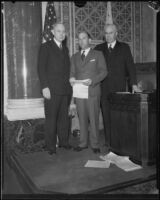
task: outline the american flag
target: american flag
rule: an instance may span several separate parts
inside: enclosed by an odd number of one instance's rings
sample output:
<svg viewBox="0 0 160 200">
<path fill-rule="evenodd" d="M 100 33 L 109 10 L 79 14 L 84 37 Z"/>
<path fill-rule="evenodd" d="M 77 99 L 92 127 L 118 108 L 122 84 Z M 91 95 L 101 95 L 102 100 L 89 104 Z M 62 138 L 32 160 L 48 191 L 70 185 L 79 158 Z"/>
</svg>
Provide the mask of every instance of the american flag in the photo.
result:
<svg viewBox="0 0 160 200">
<path fill-rule="evenodd" d="M 53 24 L 55 24 L 57 20 L 55 11 L 54 4 L 53 2 L 48 2 L 47 4 L 45 18 L 44 27 L 43 36 L 46 41 L 52 40 L 53 36 L 52 32 L 51 32 Z"/>
</svg>

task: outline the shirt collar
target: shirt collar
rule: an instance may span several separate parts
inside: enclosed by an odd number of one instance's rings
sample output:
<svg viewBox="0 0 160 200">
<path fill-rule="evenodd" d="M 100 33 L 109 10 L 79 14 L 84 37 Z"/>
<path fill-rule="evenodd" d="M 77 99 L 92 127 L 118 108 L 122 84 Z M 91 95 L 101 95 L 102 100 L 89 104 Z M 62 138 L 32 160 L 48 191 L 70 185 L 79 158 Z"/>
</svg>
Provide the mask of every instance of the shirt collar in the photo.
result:
<svg viewBox="0 0 160 200">
<path fill-rule="evenodd" d="M 116 39 L 114 42 L 110 43 L 108 43 L 108 49 L 110 46 L 110 44 L 112 48 L 114 48 L 116 44 Z"/>
<path fill-rule="evenodd" d="M 84 55 L 85 53 L 85 57 L 89 52 L 91 48 L 90 47 L 84 50 L 81 50 L 81 55 L 83 51 L 85 51 Z"/>
<path fill-rule="evenodd" d="M 55 43 L 59 46 L 57 47 L 60 47 L 61 43 L 54 38 Z"/>
</svg>

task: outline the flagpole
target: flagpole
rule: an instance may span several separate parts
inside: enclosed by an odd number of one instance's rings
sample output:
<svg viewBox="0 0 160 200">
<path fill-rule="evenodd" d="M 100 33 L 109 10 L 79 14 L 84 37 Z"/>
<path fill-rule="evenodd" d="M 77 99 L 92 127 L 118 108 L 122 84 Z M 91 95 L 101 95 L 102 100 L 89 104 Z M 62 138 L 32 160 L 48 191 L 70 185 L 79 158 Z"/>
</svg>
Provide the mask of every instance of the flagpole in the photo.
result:
<svg viewBox="0 0 160 200">
<path fill-rule="evenodd" d="M 47 2 L 43 2 L 41 3 L 42 7 L 42 33 L 44 30 L 44 25 L 46 12 Z M 45 41 L 44 36 L 42 39 L 42 43 L 46 42 Z"/>
<path fill-rule="evenodd" d="M 107 6 L 106 19 L 106 24 L 113 24 L 112 12 L 111 3 L 110 1 L 107 2 Z"/>
</svg>

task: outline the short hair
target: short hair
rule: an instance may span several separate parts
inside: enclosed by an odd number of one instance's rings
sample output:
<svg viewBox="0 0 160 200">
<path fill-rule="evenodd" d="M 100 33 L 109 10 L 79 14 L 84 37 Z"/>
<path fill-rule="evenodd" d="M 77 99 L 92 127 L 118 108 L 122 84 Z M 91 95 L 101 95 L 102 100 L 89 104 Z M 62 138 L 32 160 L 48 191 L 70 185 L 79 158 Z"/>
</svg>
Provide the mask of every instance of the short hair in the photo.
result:
<svg viewBox="0 0 160 200">
<path fill-rule="evenodd" d="M 114 27 L 116 31 L 118 31 L 117 26 L 114 24 L 105 24 L 104 29 L 105 31 L 106 27 L 110 26 Z"/>
<path fill-rule="evenodd" d="M 80 31 L 78 34 L 78 35 L 82 33 L 84 33 L 89 37 L 87 38 L 92 39 L 90 34 L 86 31 L 84 30 L 85 31 Z"/>
<path fill-rule="evenodd" d="M 60 24 L 64 26 L 65 28 L 64 22 L 63 24 L 60 20 L 59 22 L 57 22 L 54 24 L 53 24 L 51 29 L 54 30 L 55 27 Z"/>
</svg>

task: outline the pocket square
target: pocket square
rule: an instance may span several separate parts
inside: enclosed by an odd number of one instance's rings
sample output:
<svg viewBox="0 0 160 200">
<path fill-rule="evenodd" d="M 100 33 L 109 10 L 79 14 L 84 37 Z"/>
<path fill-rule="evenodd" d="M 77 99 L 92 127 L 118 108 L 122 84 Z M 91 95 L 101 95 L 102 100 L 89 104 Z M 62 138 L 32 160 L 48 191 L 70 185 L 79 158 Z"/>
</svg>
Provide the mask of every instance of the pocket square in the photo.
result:
<svg viewBox="0 0 160 200">
<path fill-rule="evenodd" d="M 90 62 L 94 62 L 95 60 L 96 59 L 92 59 L 91 61 L 90 59 Z"/>
</svg>

